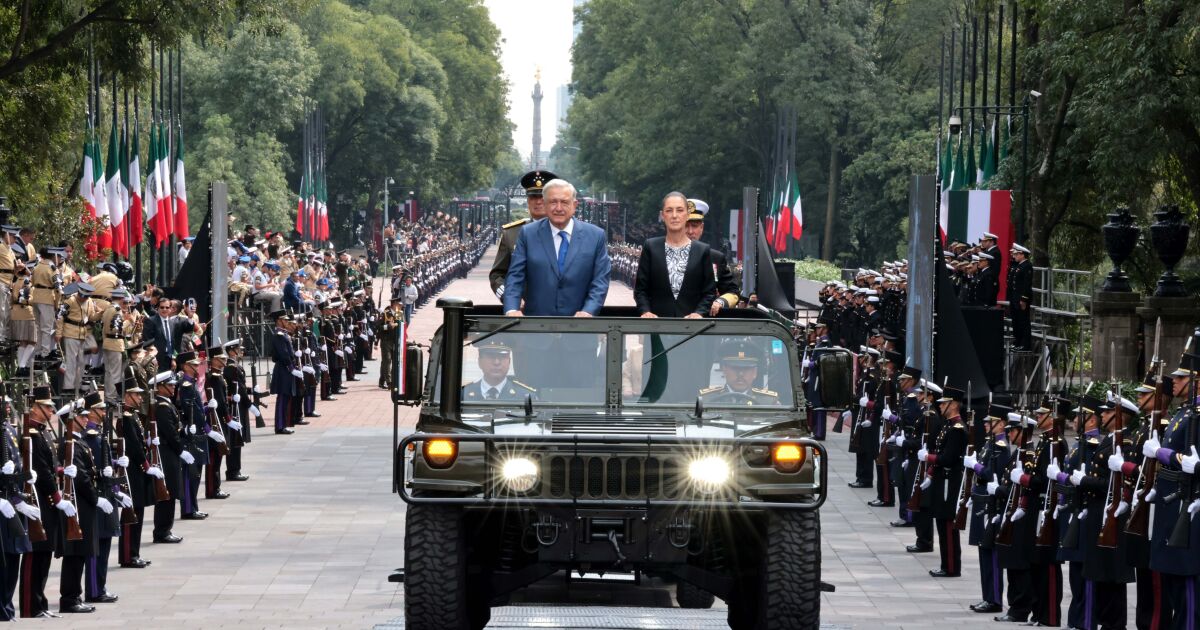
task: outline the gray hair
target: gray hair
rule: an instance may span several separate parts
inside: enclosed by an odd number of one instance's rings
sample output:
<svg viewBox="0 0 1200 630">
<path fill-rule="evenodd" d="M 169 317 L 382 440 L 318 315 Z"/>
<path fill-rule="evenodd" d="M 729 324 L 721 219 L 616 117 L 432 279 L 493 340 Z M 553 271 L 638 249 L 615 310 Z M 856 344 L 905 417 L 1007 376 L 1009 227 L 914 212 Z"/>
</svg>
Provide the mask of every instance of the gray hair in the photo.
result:
<svg viewBox="0 0 1200 630">
<path fill-rule="evenodd" d="M 575 199 L 577 195 L 577 192 L 574 186 L 566 180 L 557 178 L 549 181 L 542 187 L 543 196 L 547 196 L 547 194 L 551 189 L 564 188 L 570 192 L 571 199 Z"/>
</svg>

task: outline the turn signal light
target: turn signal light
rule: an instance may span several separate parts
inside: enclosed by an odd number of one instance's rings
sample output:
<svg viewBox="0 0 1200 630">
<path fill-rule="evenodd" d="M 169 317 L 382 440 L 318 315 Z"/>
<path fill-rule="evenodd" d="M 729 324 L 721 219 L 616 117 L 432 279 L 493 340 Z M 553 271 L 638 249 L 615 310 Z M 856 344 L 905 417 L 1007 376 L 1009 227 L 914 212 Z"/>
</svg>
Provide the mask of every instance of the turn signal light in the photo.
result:
<svg viewBox="0 0 1200 630">
<path fill-rule="evenodd" d="M 453 464 L 457 455 L 457 446 L 455 442 L 451 440 L 438 438 L 426 441 L 423 445 L 423 454 L 427 464 L 434 468 L 447 468 Z"/>
<path fill-rule="evenodd" d="M 782 443 L 774 446 L 772 453 L 772 459 L 774 466 L 779 472 L 792 473 L 799 471 L 805 460 L 805 449 L 793 443 Z"/>
</svg>

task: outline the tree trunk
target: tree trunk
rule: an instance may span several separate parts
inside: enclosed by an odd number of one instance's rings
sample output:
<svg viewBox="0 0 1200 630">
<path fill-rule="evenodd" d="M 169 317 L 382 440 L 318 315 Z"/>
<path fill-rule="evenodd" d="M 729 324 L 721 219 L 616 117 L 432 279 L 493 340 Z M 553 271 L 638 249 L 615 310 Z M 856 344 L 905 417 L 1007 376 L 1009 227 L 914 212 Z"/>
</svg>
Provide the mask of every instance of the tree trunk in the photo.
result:
<svg viewBox="0 0 1200 630">
<path fill-rule="evenodd" d="M 833 261 L 834 237 L 834 221 L 840 176 L 839 139 L 837 133 L 831 138 L 830 151 L 830 158 L 828 176 L 828 191 L 823 242 L 822 247 L 822 258 L 828 261 Z"/>
</svg>

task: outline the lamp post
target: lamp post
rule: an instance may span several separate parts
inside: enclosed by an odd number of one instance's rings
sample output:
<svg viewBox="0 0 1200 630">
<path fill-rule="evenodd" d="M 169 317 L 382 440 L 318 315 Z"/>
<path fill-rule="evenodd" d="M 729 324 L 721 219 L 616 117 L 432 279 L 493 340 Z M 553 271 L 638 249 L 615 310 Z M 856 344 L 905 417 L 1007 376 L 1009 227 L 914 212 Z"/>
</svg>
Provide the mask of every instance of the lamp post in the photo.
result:
<svg viewBox="0 0 1200 630">
<path fill-rule="evenodd" d="M 991 105 L 973 106 L 960 106 L 953 109 L 959 116 L 951 116 L 949 126 L 951 134 L 957 134 L 961 127 L 961 114 L 965 111 L 979 110 L 984 112 L 985 116 L 990 113 L 996 116 L 1004 115 L 1021 117 L 1022 126 L 1021 184 L 1020 207 L 1017 222 L 1017 241 L 1022 242 L 1026 241 L 1025 227 L 1028 211 L 1028 187 L 1029 171 L 1028 167 L 1029 115 L 1032 100 L 1041 96 L 1040 92 L 1031 90 L 1023 99 L 1020 107 Z"/>
</svg>

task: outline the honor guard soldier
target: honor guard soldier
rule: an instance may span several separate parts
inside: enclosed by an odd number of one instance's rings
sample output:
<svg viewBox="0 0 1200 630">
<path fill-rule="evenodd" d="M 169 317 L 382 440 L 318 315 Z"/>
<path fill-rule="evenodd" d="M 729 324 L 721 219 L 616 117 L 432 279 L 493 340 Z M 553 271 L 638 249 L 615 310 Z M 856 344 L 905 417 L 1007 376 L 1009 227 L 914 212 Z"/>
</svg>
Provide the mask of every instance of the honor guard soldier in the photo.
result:
<svg viewBox="0 0 1200 630">
<path fill-rule="evenodd" d="M 121 534 L 119 515 L 121 507 L 133 507 L 130 497 L 115 488 L 116 468 L 128 466 L 128 457 L 122 456 L 121 461 L 114 460 L 105 429 L 107 406 L 100 391 L 88 392 L 84 399 L 86 422 L 83 438 L 92 457 L 94 470 L 98 473 L 93 477 L 97 498 L 95 518 L 96 554 L 86 559 L 85 601 L 89 603 L 112 603 L 118 600 L 117 596 L 108 592 L 106 586 L 109 561 L 113 539 Z"/>
<path fill-rule="evenodd" d="M 128 294 L 122 287 L 111 291 L 109 295 L 111 299 L 101 316 L 101 329 L 102 333 L 101 354 L 105 375 L 105 395 L 108 400 L 117 400 L 119 395 L 118 387 L 124 377 L 124 366 L 128 341 L 131 331 L 126 318 L 126 309 L 125 302 Z M 98 305 L 101 300 L 94 300 Z"/>
<path fill-rule="evenodd" d="M 176 506 L 180 499 L 183 485 L 183 465 L 189 459 L 195 460 L 185 449 L 181 437 L 181 425 L 178 412 L 174 404 L 177 382 L 174 372 L 166 371 L 156 375 L 150 380 L 155 392 L 153 411 L 153 425 L 147 428 L 148 448 L 152 454 L 156 452 L 160 459 L 162 477 L 169 495 L 165 500 L 156 498 L 154 509 L 154 520 L 153 543 L 180 543 L 183 539 L 173 534 Z M 151 468 L 146 474 L 157 477 Z"/>
<path fill-rule="evenodd" d="M 60 356 L 55 346 L 55 329 L 58 307 L 62 297 L 63 283 L 61 273 L 56 263 L 62 255 L 62 250 L 43 248 L 41 252 L 41 258 L 32 271 L 32 287 L 29 303 L 33 308 L 37 332 L 37 354 L 39 359 L 56 358 Z"/>
<path fill-rule="evenodd" d="M 288 427 L 292 404 L 297 392 L 295 380 L 303 378 L 303 374 L 296 366 L 296 353 L 290 337 L 290 325 L 288 324 L 286 310 L 277 310 L 270 315 L 276 326 L 272 336 L 271 357 L 274 363 L 270 392 L 276 395 L 275 402 L 274 427 L 276 434 L 291 434 L 295 431 Z"/>
<path fill-rule="evenodd" d="M 45 535 L 42 540 L 31 540 L 31 551 L 23 556 L 21 561 L 20 616 L 26 618 L 58 616 L 49 610 L 45 590 L 54 553 L 61 550 L 63 538 L 60 531 L 63 515 L 55 506 L 59 489 L 57 483 L 58 458 L 51 444 L 54 436 L 51 424 L 58 421 L 49 386 L 39 385 L 32 388 L 24 424 L 25 430 L 22 442 L 23 455 L 31 459 L 31 472 L 35 496 L 27 502 L 30 507 L 37 508 Z"/>
<path fill-rule="evenodd" d="M 1138 406 L 1144 418 L 1130 434 L 1131 448 L 1123 449 L 1125 456 L 1137 467 L 1131 476 L 1135 481 L 1130 496 L 1129 522 L 1126 527 L 1126 558 L 1136 575 L 1136 624 L 1140 627 L 1170 627 L 1173 619 L 1169 598 L 1163 596 L 1164 588 L 1163 576 L 1157 571 L 1150 568 L 1150 554 L 1149 523 L 1153 497 L 1153 482 L 1157 472 L 1158 463 L 1156 459 L 1144 457 L 1143 446 L 1151 437 L 1164 436 L 1172 418 L 1167 413 L 1173 394 L 1169 378 L 1158 376 L 1163 362 L 1159 360 L 1150 365 L 1143 383 L 1136 388 Z"/>
<path fill-rule="evenodd" d="M 1007 280 L 1007 297 L 1009 301 L 1009 314 L 1013 325 L 1014 346 L 1020 350 L 1032 350 L 1031 314 L 1033 306 L 1033 265 L 1029 258 L 1030 250 L 1019 244 L 1014 243 L 1010 249 L 1011 260 Z"/>
<path fill-rule="evenodd" d="M 524 401 L 527 396 L 536 400 L 536 389 L 508 377 L 511 364 L 512 348 L 500 341 L 491 339 L 478 346 L 478 365 L 483 375 L 481 379 L 462 386 L 462 400 L 472 402 L 484 402 L 496 400 L 509 402 Z"/>
<path fill-rule="evenodd" d="M 18 431 L 12 424 L 10 399 L 4 394 L 0 402 L 4 408 L 0 420 L 0 552 L 3 556 L 0 566 L 0 621 L 15 621 L 17 613 L 12 601 L 18 585 L 22 555 L 29 553 L 32 549 L 28 532 L 28 519 L 40 519 L 40 511 L 24 502 L 23 488 L 27 479 L 24 475 L 24 456 L 21 451 Z"/>
<path fill-rule="evenodd" d="M 1036 419 L 1023 411 L 1008 413 L 1006 432 L 1011 458 L 1008 467 L 1000 481 L 1000 493 L 996 496 L 1004 501 L 999 511 L 1000 521 L 997 525 L 997 545 L 999 568 L 1005 571 L 1007 578 L 1008 612 L 996 617 L 995 621 L 1024 623 L 1028 620 L 1036 604 L 1037 595 L 1034 591 L 1031 571 L 1036 533 L 1036 517 L 1030 514 L 1040 507 L 1035 491 L 1026 487 L 1036 467 L 1036 452 L 1029 448 Z"/>
<path fill-rule="evenodd" d="M 111 301 L 113 292 L 121 286 L 121 281 L 117 274 L 118 269 L 116 264 L 111 262 L 105 262 L 99 265 L 100 272 L 87 279 L 88 283 L 93 287 L 92 298 L 99 306 L 102 311 L 106 309 Z"/>
<path fill-rule="evenodd" d="M 55 505 L 62 513 L 64 542 L 61 550 L 60 613 L 91 613 L 95 607 L 82 602 L 85 563 L 99 553 L 98 524 L 102 504 L 110 511 L 112 504 L 97 492 L 96 485 L 99 472 L 96 468 L 93 454 L 85 442 L 87 415 L 66 412 L 67 420 L 58 456 L 63 465 L 60 478 L 60 489 L 55 498 Z"/>
<path fill-rule="evenodd" d="M 247 389 L 245 372 L 240 363 L 243 351 L 240 338 L 224 343 L 224 351 L 227 358 L 223 372 L 224 378 L 230 393 L 230 401 L 229 406 L 231 417 L 226 424 L 229 441 L 229 453 L 227 460 L 225 480 L 236 482 L 245 481 L 250 478 L 242 473 L 242 451 L 245 444 L 251 442 L 250 419 L 261 415 L 261 412 L 253 402 L 253 397 Z M 240 434 L 240 439 L 233 435 L 234 431 Z"/>
<path fill-rule="evenodd" d="M 225 459 L 221 452 L 230 447 L 233 430 L 229 425 L 230 418 L 229 403 L 229 388 L 224 377 L 226 362 L 225 350 L 223 344 L 207 348 L 208 369 L 205 383 L 209 396 L 205 405 L 207 414 L 215 413 L 219 426 L 209 426 L 208 449 L 209 457 L 205 480 L 205 499 L 226 499 L 231 495 L 221 490 L 221 473 L 222 463 Z M 240 424 L 238 434 L 240 438 Z"/>
<path fill-rule="evenodd" d="M 699 389 L 700 400 L 703 404 L 740 405 L 780 405 L 778 393 L 767 389 L 754 387 L 758 377 L 761 360 L 757 349 L 751 344 L 745 341 L 731 341 L 721 344 L 718 353 L 718 359 L 726 384 Z"/>
<path fill-rule="evenodd" d="M 8 342 L 11 338 L 10 331 L 11 306 L 13 301 L 14 283 L 16 279 L 17 267 L 25 268 L 23 262 L 19 260 L 12 247 L 17 241 L 20 228 L 14 225 L 10 225 L 5 222 L 0 228 L 0 343 Z"/>
<path fill-rule="evenodd" d="M 144 396 L 146 392 L 138 383 L 131 367 L 126 369 L 126 378 L 123 384 L 124 395 L 118 435 L 123 439 L 123 452 L 128 464 L 124 469 L 135 518 L 132 522 L 122 522 L 121 540 L 118 550 L 118 564 L 124 568 L 145 568 L 151 562 L 140 557 L 142 529 L 148 497 L 153 497 L 153 482 L 163 474 L 160 468 L 151 466 L 147 453 L 147 436 L 143 422 Z"/>
<path fill-rule="evenodd" d="M 70 396 L 81 387 L 85 363 L 85 353 L 89 347 L 95 348 L 92 327 L 104 314 L 89 296 L 94 287 L 87 283 L 80 282 L 67 285 L 63 292 L 65 300 L 62 307 L 56 337 L 61 340 L 64 352 L 63 363 L 64 374 L 62 387 Z"/>
<path fill-rule="evenodd" d="M 389 307 L 383 311 L 377 322 L 380 344 L 381 358 L 379 388 L 388 389 L 394 387 L 396 376 L 393 372 L 396 360 L 396 345 L 399 341 L 400 327 L 403 321 L 403 297 L 399 295 L 393 295 L 390 300 Z"/>
<path fill-rule="evenodd" d="M 535 170 L 527 173 L 520 180 L 521 186 L 525 189 L 530 217 L 511 222 L 503 226 L 497 254 L 489 275 L 491 290 L 502 301 L 507 273 L 521 228 L 526 224 L 544 217 L 545 213 L 543 205 L 543 187 L 545 183 L 558 178 L 554 173 L 542 170 Z"/>
<path fill-rule="evenodd" d="M 999 552 L 995 545 L 997 502 L 996 495 L 1000 486 L 1000 481 L 1007 470 L 1011 456 L 1006 428 L 1008 415 L 1012 408 L 993 401 L 984 419 L 986 440 L 978 452 L 965 455 L 963 460 L 964 468 L 973 469 L 974 477 L 970 491 L 970 503 L 968 544 L 977 548 L 980 571 L 981 600 L 969 607 L 975 613 L 994 613 L 1003 611 L 1004 576 L 999 564 Z"/>
<path fill-rule="evenodd" d="M 963 458 L 966 446 L 966 427 L 961 414 L 962 406 L 965 402 L 966 392 L 953 387 L 946 387 L 942 398 L 937 399 L 943 420 L 930 449 L 923 448 L 918 451 L 917 459 L 926 463 L 926 479 L 920 483 L 924 492 L 930 495 L 929 510 L 938 535 L 941 560 L 941 567 L 928 572 L 934 577 L 958 577 L 961 573 L 961 547 L 958 530 L 955 524 L 958 493 L 963 472 Z"/>
<path fill-rule="evenodd" d="M 200 511 L 198 502 L 202 473 L 209 460 L 209 446 L 213 432 L 207 420 L 205 406 L 198 388 L 200 361 L 195 352 L 183 352 L 176 357 L 176 362 L 180 369 L 175 401 L 180 413 L 181 429 L 180 433 L 185 453 L 181 455 L 183 470 L 181 494 L 181 518 L 185 520 L 203 520 L 208 514 Z"/>
<path fill-rule="evenodd" d="M 1095 540 L 1085 542 L 1081 534 L 1081 512 L 1086 519 L 1084 494 L 1069 480 L 1076 470 L 1081 471 L 1100 444 L 1100 434 L 1092 417 L 1103 402 L 1091 396 L 1084 395 L 1072 411 L 1076 425 L 1077 440 L 1061 464 L 1052 462 L 1047 469 L 1047 476 L 1055 481 L 1054 489 L 1059 495 L 1059 505 L 1056 509 L 1055 523 L 1059 536 L 1058 562 L 1068 562 L 1068 583 L 1071 593 L 1071 601 L 1068 607 L 1066 625 L 1075 628 L 1091 627 L 1085 625 L 1085 617 L 1090 621 L 1092 600 L 1087 594 L 1091 591 L 1084 576 L 1084 561 L 1088 546 L 1094 544 Z"/>
</svg>

